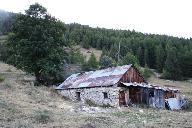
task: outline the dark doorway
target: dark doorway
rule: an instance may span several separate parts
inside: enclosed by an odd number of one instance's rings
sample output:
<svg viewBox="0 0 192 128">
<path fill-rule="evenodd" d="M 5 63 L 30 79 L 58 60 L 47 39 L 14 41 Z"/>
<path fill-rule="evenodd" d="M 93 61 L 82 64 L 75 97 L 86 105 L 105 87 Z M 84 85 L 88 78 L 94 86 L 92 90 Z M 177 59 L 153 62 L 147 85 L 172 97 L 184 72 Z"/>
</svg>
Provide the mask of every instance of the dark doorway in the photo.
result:
<svg viewBox="0 0 192 128">
<path fill-rule="evenodd" d="M 129 90 L 129 99 L 130 99 L 132 103 L 141 103 L 142 101 L 142 96 L 141 89 L 137 87 L 130 87 Z"/>
<path fill-rule="evenodd" d="M 126 105 L 125 96 L 125 92 L 124 91 L 120 91 L 119 94 L 119 105 L 122 106 L 122 105 Z"/>
<path fill-rule="evenodd" d="M 76 99 L 77 101 L 81 101 L 80 92 L 76 92 Z"/>
</svg>

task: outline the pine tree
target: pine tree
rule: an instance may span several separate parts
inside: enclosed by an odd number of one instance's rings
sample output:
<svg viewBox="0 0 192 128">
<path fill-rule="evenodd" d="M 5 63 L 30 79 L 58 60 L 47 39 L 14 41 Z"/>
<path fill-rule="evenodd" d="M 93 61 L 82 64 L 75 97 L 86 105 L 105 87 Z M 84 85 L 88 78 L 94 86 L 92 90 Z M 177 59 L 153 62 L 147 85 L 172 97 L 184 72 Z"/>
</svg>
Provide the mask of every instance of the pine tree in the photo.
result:
<svg viewBox="0 0 192 128">
<path fill-rule="evenodd" d="M 137 51 L 137 57 L 139 61 L 141 66 L 144 66 L 145 65 L 144 58 L 144 48 L 143 50 L 140 46 Z"/>
<path fill-rule="evenodd" d="M 186 51 L 184 54 L 183 52 L 180 58 L 180 63 L 182 71 L 182 76 L 187 77 L 192 77 L 192 51 Z"/>
<path fill-rule="evenodd" d="M 164 71 L 163 70 L 164 65 L 165 61 L 166 57 L 165 59 L 166 55 L 165 57 L 165 51 L 162 46 L 161 44 L 157 46 L 156 47 L 156 52 L 155 50 L 156 60 L 156 69 L 160 72 Z"/>
<path fill-rule="evenodd" d="M 78 48 L 71 48 L 71 49 L 68 56 L 68 61 L 69 59 L 68 63 L 75 64 L 83 64 L 85 61 L 85 56 L 83 56 L 83 55 Z"/>
<path fill-rule="evenodd" d="M 149 60 L 148 49 L 145 49 L 144 52 L 144 54 L 145 66 L 149 66 L 149 62 L 150 64 Z"/>
<path fill-rule="evenodd" d="M 99 64 L 94 53 L 92 53 L 88 61 L 88 64 L 90 68 L 94 70 L 99 68 Z"/>
<path fill-rule="evenodd" d="M 115 61 L 110 57 L 105 55 L 101 57 L 100 60 L 100 64 L 101 68 L 105 68 L 115 66 Z"/>
<path fill-rule="evenodd" d="M 132 53 L 128 52 L 130 53 L 127 53 L 125 57 L 123 57 L 120 63 L 120 65 L 124 65 L 133 64 L 138 70 L 139 68 L 139 62 L 137 58 L 138 57 L 135 57 Z"/>
<path fill-rule="evenodd" d="M 90 41 L 88 37 L 86 36 L 84 36 L 82 42 L 83 49 L 84 48 L 89 49 L 90 47 L 89 43 Z"/>
<path fill-rule="evenodd" d="M 99 67 L 99 63 L 96 58 L 94 54 L 95 53 L 92 53 L 88 61 L 83 64 L 82 68 L 84 71 L 97 70 Z"/>
<path fill-rule="evenodd" d="M 168 46 L 167 53 L 167 57 L 165 63 L 163 74 L 163 77 L 170 79 L 177 80 L 181 79 L 181 71 L 178 58 L 176 50 L 178 50 L 174 47 L 170 46 Z"/>
</svg>

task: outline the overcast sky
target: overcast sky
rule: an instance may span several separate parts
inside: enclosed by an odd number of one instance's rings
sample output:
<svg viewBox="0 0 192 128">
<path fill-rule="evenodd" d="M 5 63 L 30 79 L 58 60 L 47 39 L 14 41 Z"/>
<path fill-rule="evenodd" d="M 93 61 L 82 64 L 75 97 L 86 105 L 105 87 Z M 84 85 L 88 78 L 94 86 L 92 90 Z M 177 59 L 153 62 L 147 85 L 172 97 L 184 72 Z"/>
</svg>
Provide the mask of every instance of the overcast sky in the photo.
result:
<svg viewBox="0 0 192 128">
<path fill-rule="evenodd" d="M 192 0 L 0 0 L 0 9 L 13 12 L 24 12 L 24 10 L 28 9 L 29 5 L 37 2 L 41 4 L 46 7 L 49 13 L 57 18 L 58 18 L 66 23 L 72 23 L 76 22 L 85 25 L 89 25 L 93 27 L 101 27 L 117 29 L 125 29 L 134 30 L 145 33 L 164 34 L 168 35 L 188 38 L 192 37 Z"/>
</svg>

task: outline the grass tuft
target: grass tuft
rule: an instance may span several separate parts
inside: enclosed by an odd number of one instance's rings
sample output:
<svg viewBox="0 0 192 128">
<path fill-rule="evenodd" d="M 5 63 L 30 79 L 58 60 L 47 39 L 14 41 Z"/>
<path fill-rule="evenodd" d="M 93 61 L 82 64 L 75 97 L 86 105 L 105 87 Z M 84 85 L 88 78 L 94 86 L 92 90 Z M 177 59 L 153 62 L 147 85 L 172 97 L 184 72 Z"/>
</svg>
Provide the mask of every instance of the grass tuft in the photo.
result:
<svg viewBox="0 0 192 128">
<path fill-rule="evenodd" d="M 96 107 L 97 106 L 98 106 L 94 101 L 87 99 L 86 98 L 85 103 L 88 104 L 90 106 Z"/>
<path fill-rule="evenodd" d="M 42 110 L 44 111 L 37 111 L 36 116 L 35 114 L 35 119 L 38 123 L 42 123 L 45 124 L 51 121 L 50 113 L 46 110 Z"/>
<path fill-rule="evenodd" d="M 89 99 L 86 99 L 85 102 L 87 104 L 90 106 L 95 107 L 101 107 L 106 108 L 113 107 L 109 104 L 103 104 L 101 105 L 97 104 L 93 101 Z"/>
<path fill-rule="evenodd" d="M 5 79 L 5 77 L 0 74 L 0 82 L 3 82 Z"/>
<path fill-rule="evenodd" d="M 192 112 L 192 101 L 189 100 L 186 108 L 185 111 Z"/>
<path fill-rule="evenodd" d="M 11 68 L 9 68 L 5 71 L 8 72 L 12 72 Z"/>
</svg>

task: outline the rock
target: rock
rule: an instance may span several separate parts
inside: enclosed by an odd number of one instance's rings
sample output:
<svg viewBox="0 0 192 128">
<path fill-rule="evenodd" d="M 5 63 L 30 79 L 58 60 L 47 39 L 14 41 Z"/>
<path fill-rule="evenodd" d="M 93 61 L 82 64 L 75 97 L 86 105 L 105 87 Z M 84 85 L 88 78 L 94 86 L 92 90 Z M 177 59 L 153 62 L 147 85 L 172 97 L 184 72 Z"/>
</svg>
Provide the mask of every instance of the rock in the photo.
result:
<svg viewBox="0 0 192 128">
<path fill-rule="evenodd" d="M 143 109 L 140 109 L 139 112 L 143 113 L 144 112 Z"/>
<path fill-rule="evenodd" d="M 78 111 L 84 112 L 91 113 L 103 112 L 99 107 L 95 107 L 83 106 L 80 106 L 78 109 L 77 107 Z"/>
</svg>

